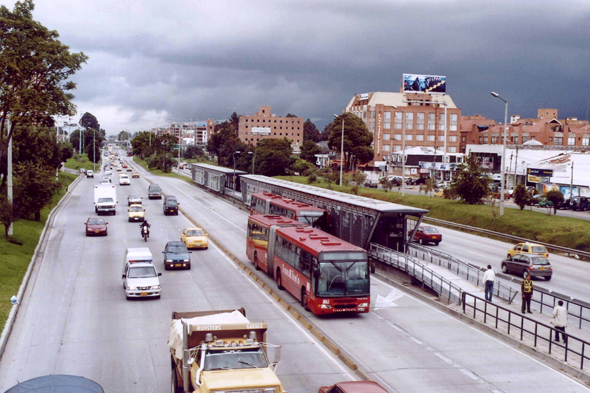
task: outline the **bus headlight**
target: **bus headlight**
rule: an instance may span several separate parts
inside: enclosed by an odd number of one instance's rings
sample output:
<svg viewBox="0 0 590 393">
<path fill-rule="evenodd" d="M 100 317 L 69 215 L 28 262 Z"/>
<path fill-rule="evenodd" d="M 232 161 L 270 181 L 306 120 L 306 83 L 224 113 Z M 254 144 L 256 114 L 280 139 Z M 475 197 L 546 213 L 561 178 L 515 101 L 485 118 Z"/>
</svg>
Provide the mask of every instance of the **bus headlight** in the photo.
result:
<svg viewBox="0 0 590 393">
<path fill-rule="evenodd" d="M 367 303 L 362 303 L 357 306 L 360 308 L 365 308 L 369 307 L 369 304 Z"/>
<path fill-rule="evenodd" d="M 320 307 L 322 309 L 331 309 L 332 307 L 328 304 L 321 304 Z"/>
</svg>

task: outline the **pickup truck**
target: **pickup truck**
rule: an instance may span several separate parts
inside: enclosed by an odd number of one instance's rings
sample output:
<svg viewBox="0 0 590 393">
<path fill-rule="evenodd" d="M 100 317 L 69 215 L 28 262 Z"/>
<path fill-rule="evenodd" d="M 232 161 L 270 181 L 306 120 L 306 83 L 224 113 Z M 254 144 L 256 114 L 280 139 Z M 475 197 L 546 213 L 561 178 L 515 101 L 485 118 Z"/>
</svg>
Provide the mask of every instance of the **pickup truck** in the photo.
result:
<svg viewBox="0 0 590 393">
<path fill-rule="evenodd" d="M 264 343 L 267 326 L 266 322 L 251 322 L 247 319 L 245 309 L 235 310 L 188 312 L 173 312 L 168 343 L 171 353 L 171 393 L 187 392 L 208 393 L 217 392 L 285 393 L 275 371 L 280 359 L 280 346 Z M 271 351 L 273 356 L 268 356 Z"/>
</svg>

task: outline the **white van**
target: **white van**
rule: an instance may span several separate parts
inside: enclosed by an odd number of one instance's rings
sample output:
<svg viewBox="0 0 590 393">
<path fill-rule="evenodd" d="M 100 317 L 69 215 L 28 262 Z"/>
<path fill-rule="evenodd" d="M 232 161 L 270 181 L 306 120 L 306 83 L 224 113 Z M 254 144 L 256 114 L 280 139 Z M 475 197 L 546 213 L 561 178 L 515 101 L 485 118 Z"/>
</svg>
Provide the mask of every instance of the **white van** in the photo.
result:
<svg viewBox="0 0 590 393">
<path fill-rule="evenodd" d="M 159 299 L 161 290 L 159 278 L 162 274 L 158 273 L 153 263 L 152 254 L 146 246 L 142 248 L 130 248 L 126 250 L 124 261 L 122 274 L 123 284 L 127 299 L 144 297 L 155 298 Z"/>
</svg>

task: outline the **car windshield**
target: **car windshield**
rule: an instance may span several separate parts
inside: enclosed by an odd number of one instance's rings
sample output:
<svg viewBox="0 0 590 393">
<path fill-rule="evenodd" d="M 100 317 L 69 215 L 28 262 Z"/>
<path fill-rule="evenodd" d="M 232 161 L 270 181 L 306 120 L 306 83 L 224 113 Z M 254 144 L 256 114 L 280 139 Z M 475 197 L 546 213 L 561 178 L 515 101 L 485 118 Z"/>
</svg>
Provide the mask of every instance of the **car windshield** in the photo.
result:
<svg viewBox="0 0 590 393">
<path fill-rule="evenodd" d="M 129 269 L 128 278 L 142 278 L 157 277 L 154 267 L 148 266 L 144 266 L 146 267 L 133 267 Z"/>
<path fill-rule="evenodd" d="M 176 206 L 178 204 L 177 200 L 173 199 L 168 199 L 166 202 L 167 205 L 170 206 Z"/>
<path fill-rule="evenodd" d="M 182 245 L 175 245 L 171 246 L 168 246 L 167 252 L 172 253 L 178 254 L 179 253 L 186 253 L 188 252 L 186 246 Z"/>
<path fill-rule="evenodd" d="M 545 247 L 543 246 L 532 246 L 532 252 L 535 253 L 547 253 L 547 251 Z"/>
<path fill-rule="evenodd" d="M 88 225 L 104 225 L 104 221 L 103 219 L 93 218 L 88 220 Z"/>
<path fill-rule="evenodd" d="M 262 348 L 254 348 L 252 349 L 228 350 L 210 350 L 205 355 L 204 371 L 224 370 L 235 369 L 258 368 L 265 368 L 269 366 Z"/>
<path fill-rule="evenodd" d="M 111 202 L 112 204 L 113 200 L 112 198 L 99 198 L 98 201 L 98 203 L 102 203 Z"/>
<path fill-rule="evenodd" d="M 130 195 L 129 195 L 128 199 L 133 199 L 133 200 L 141 198 L 137 195 L 133 194 Z"/>
<path fill-rule="evenodd" d="M 204 232 L 200 229 L 196 229 L 198 230 L 191 230 L 187 231 L 187 236 L 204 236 Z"/>
<path fill-rule="evenodd" d="M 155 186 L 154 185 L 150 186 L 149 190 L 153 192 L 159 192 L 161 190 L 159 186 Z"/>
<path fill-rule="evenodd" d="M 534 257 L 532 258 L 531 258 L 533 266 L 534 265 L 550 265 L 550 263 L 548 259 L 544 257 Z"/>
<path fill-rule="evenodd" d="M 424 227 L 424 232 L 427 233 L 439 233 L 437 229 L 433 227 Z"/>
<path fill-rule="evenodd" d="M 142 212 L 143 210 L 143 208 L 138 206 L 131 206 L 130 209 L 131 212 Z"/>
<path fill-rule="evenodd" d="M 370 291 L 369 284 L 369 277 L 368 262 L 364 261 L 356 262 L 323 262 L 319 264 L 319 269 L 320 275 L 317 279 L 316 292 L 318 296 L 368 296 Z"/>
</svg>

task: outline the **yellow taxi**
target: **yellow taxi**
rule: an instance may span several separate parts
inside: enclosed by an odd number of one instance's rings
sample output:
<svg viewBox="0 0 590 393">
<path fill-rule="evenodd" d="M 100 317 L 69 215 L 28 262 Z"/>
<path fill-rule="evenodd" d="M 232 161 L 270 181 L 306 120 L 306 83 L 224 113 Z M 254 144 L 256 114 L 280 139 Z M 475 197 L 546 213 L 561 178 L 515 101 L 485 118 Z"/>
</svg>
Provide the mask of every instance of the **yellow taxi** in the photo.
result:
<svg viewBox="0 0 590 393">
<path fill-rule="evenodd" d="M 140 178 L 140 176 L 139 172 L 133 172 L 132 174 L 132 178 Z"/>
<path fill-rule="evenodd" d="M 128 213 L 128 218 L 129 222 L 137 221 L 141 222 L 145 221 L 145 210 L 141 204 L 133 204 L 129 206 Z"/>
<path fill-rule="evenodd" d="M 201 228 L 194 227 L 190 228 L 187 228 L 182 231 L 181 236 L 181 241 L 184 242 L 187 248 L 197 248 L 208 249 L 208 238 L 204 231 Z"/>
<path fill-rule="evenodd" d="M 118 162 L 114 161 L 110 164 L 113 166 L 117 167 L 119 165 Z"/>
<path fill-rule="evenodd" d="M 541 255 L 547 258 L 550 256 L 547 250 L 543 245 L 525 242 L 526 243 L 520 243 L 509 249 L 507 254 L 507 258 L 511 259 L 514 255 L 523 253 L 526 254 L 532 254 Z"/>
</svg>

